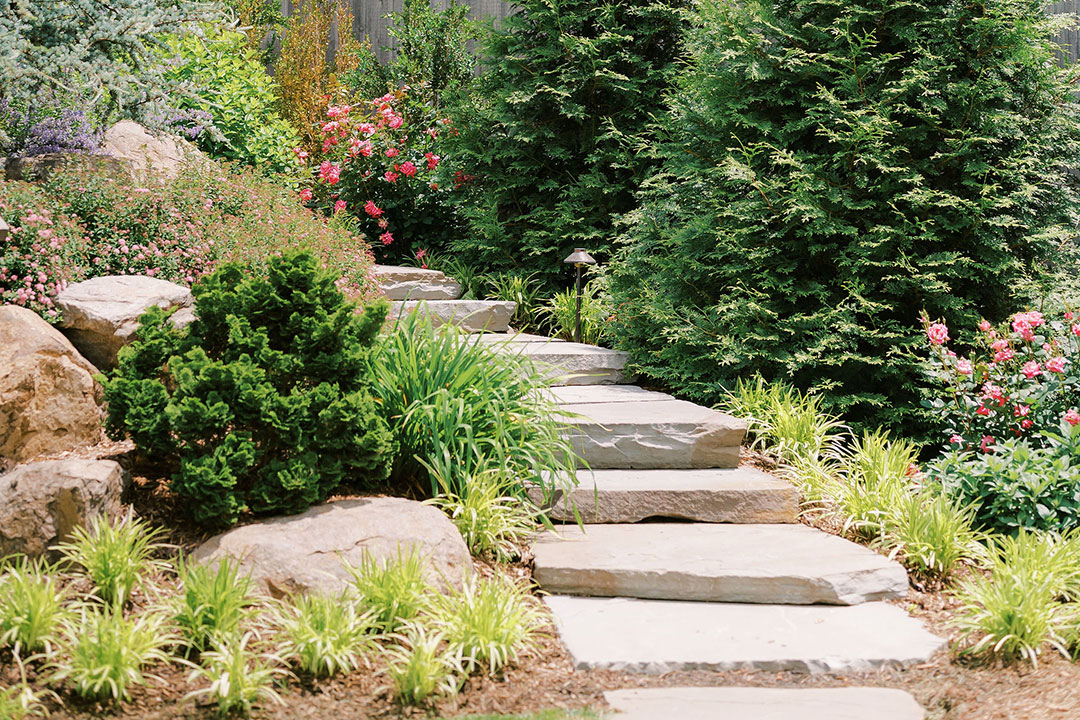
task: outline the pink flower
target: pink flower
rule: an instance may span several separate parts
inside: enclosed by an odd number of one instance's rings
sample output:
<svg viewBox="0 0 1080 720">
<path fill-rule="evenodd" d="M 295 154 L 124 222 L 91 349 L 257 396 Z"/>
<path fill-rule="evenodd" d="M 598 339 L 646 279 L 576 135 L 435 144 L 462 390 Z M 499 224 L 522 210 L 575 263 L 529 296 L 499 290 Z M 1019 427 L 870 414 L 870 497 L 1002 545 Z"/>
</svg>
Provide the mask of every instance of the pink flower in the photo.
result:
<svg viewBox="0 0 1080 720">
<path fill-rule="evenodd" d="M 401 116 L 393 115 L 388 118 L 387 125 L 392 129 L 399 129 L 403 124 L 403 119 Z"/>
<path fill-rule="evenodd" d="M 994 443 L 994 438 L 989 435 L 985 435 L 982 439 L 980 445 L 980 449 L 984 452 L 988 452 L 990 447 L 992 447 Z"/>
<path fill-rule="evenodd" d="M 397 156 L 401 153 L 397 148 L 393 147 L 389 147 L 385 152 L 385 157 L 392 158 Z"/>
<path fill-rule="evenodd" d="M 1072 324 L 1071 329 L 1072 333 L 1076 336 L 1080 336 L 1080 324 Z"/>
<path fill-rule="evenodd" d="M 391 244 L 394 240 L 393 235 L 389 232 L 384 232 L 379 238 L 383 244 L 383 245 L 387 245 Z"/>
<path fill-rule="evenodd" d="M 430 127 L 425 131 L 432 139 L 436 139 L 438 135 L 438 131 L 436 128 Z"/>
<path fill-rule="evenodd" d="M 306 203 L 311 201 L 312 197 L 312 191 L 308 188 L 304 188 L 299 192 L 299 196 L 302 201 Z"/>
<path fill-rule="evenodd" d="M 989 321 L 983 319 L 978 326 L 979 330 L 984 332 L 988 332 L 993 328 Z"/>
<path fill-rule="evenodd" d="M 357 130 L 368 138 L 376 132 L 376 127 L 373 123 L 365 122 L 357 125 Z"/>
<path fill-rule="evenodd" d="M 297 158 L 298 162 L 302 165 L 306 164 L 307 158 L 309 157 L 309 153 L 305 151 L 298 147 L 292 149 Z"/>
<path fill-rule="evenodd" d="M 957 434 L 953 434 L 950 438 L 950 444 L 963 444 L 963 438 Z"/>
<path fill-rule="evenodd" d="M 377 218 L 383 215 L 383 210 L 375 205 L 375 204 L 372 200 L 368 200 L 364 205 L 364 209 L 365 213 L 374 218 Z"/>
<path fill-rule="evenodd" d="M 344 210 L 346 206 L 345 201 L 339 199 L 335 202 L 334 207 L 334 212 L 336 213 Z"/>
<path fill-rule="evenodd" d="M 1033 425 L 1033 421 L 1025 418 L 1021 423 L 1021 427 L 1026 430 L 1026 429 L 1030 429 Z"/>
<path fill-rule="evenodd" d="M 420 248 L 422 249 L 418 249 L 415 253 L 415 257 L 418 259 L 421 259 L 425 257 L 427 253 L 426 249 Z"/>
<path fill-rule="evenodd" d="M 1074 317 L 1074 313 L 1071 311 L 1066 311 L 1064 314 L 1064 319 L 1067 320 L 1072 320 Z"/>
<path fill-rule="evenodd" d="M 1041 366 L 1037 361 L 1031 360 L 1024 364 L 1021 371 L 1028 379 L 1032 379 L 1042 374 Z"/>
<path fill-rule="evenodd" d="M 976 411 L 977 414 L 983 416 L 989 416 L 991 412 L 990 409 L 983 405 L 980 405 Z"/>
<path fill-rule="evenodd" d="M 937 346 L 943 344 L 949 340 L 948 330 L 945 324 L 939 323 L 935 323 L 930 325 L 927 331 L 929 341 Z"/>
<path fill-rule="evenodd" d="M 427 162 L 428 170 L 434 170 L 437 166 L 441 159 L 440 156 L 430 152 L 426 152 L 424 156 Z"/>
<path fill-rule="evenodd" d="M 956 368 L 957 372 L 963 375 L 972 375 L 973 371 L 971 362 L 966 359 L 962 358 L 957 361 Z"/>
<path fill-rule="evenodd" d="M 417 174 L 417 169 L 415 165 L 410 161 L 405 161 L 400 165 L 400 169 L 401 173 L 408 177 L 413 177 Z"/>
<path fill-rule="evenodd" d="M 380 218 L 377 223 L 379 227 L 380 228 L 384 230 L 388 228 L 388 220 L 385 218 Z"/>
<path fill-rule="evenodd" d="M 990 345 L 991 349 L 996 351 L 1000 351 L 1008 348 L 1008 341 L 1004 339 L 1000 339 L 995 341 Z"/>
<path fill-rule="evenodd" d="M 1014 351 L 1010 349 L 1004 349 L 996 352 L 993 358 L 993 362 L 998 363 L 1007 361 L 1012 359 L 1015 355 Z"/>
<path fill-rule="evenodd" d="M 1062 356 L 1056 356 L 1046 362 L 1046 369 L 1051 372 L 1058 373 L 1063 373 L 1068 360 Z"/>
<path fill-rule="evenodd" d="M 1030 407 L 1026 405 L 1019 404 L 1014 407 L 1014 417 L 1024 417 L 1028 415 L 1030 411 Z"/>
<path fill-rule="evenodd" d="M 398 179 L 399 173 L 391 171 L 386 171 L 384 174 L 384 178 L 389 182 L 393 183 Z"/>
<path fill-rule="evenodd" d="M 1080 421 L 1080 412 L 1078 412 L 1076 408 L 1072 408 L 1065 413 L 1063 419 L 1071 425 L 1076 426 Z"/>
</svg>

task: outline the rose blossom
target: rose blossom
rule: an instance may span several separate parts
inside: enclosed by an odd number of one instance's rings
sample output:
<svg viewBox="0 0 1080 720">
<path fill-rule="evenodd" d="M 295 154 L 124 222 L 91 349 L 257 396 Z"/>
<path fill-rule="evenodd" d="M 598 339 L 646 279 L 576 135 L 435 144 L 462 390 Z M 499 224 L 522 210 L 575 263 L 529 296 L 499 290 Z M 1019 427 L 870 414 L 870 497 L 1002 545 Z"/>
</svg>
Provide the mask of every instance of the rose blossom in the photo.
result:
<svg viewBox="0 0 1080 720">
<path fill-rule="evenodd" d="M 945 324 L 939 323 L 935 323 L 930 325 L 927 331 L 928 338 L 932 344 L 939 345 L 943 344 L 949 340 L 948 330 Z"/>
</svg>

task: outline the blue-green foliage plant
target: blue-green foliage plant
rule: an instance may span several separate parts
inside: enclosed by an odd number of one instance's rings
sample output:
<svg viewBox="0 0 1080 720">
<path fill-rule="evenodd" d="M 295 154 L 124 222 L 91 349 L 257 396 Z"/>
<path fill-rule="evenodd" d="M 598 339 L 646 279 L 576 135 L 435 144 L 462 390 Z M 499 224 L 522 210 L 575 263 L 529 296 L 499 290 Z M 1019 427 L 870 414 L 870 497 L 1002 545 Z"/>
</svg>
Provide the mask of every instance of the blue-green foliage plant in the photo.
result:
<svg viewBox="0 0 1080 720">
<path fill-rule="evenodd" d="M 238 32 L 222 31 L 211 37 L 204 38 L 193 35 L 169 37 L 167 53 L 174 65 L 167 76 L 191 83 L 195 94 L 176 98 L 176 104 L 182 109 L 209 112 L 213 123 L 196 137 L 200 148 L 215 157 L 237 161 L 269 171 L 284 172 L 299 169 L 299 162 L 293 149 L 300 145 L 300 136 L 276 110 L 275 83 L 254 51 L 248 48 L 245 37 Z"/>
<path fill-rule="evenodd" d="M 796 0 L 789 2 L 703 0 L 690 35 L 691 58 L 669 101 L 656 149 L 662 164 L 639 193 L 639 207 L 625 218 L 624 249 L 611 274 L 617 337 L 640 371 L 692 399 L 715 401 L 739 378 L 755 373 L 818 392 L 830 410 L 858 428 L 884 427 L 905 435 L 923 431 L 924 413 L 920 406 L 920 309 L 957 327 L 1003 319 L 1043 260 L 1050 264 L 1054 245 L 1070 243 L 1077 196 L 1063 169 L 1077 158 L 1080 133 L 1072 91 L 1076 70 L 1055 63 L 1057 22 L 1034 0 L 990 0 L 978 3 L 914 0 L 897 5 L 873 0 Z"/>
<path fill-rule="evenodd" d="M 386 478 L 393 445 L 387 426 L 377 410 L 367 371 L 369 356 L 388 309 L 384 300 L 373 303 L 359 311 L 335 286 L 336 275 L 323 269 L 309 252 L 291 252 L 270 261 L 267 276 L 251 276 L 239 264 L 227 264 L 194 286 L 196 320 L 183 331 L 176 330 L 167 311 L 152 309 L 142 318 L 135 343 L 120 351 L 119 366 L 104 383 L 109 406 L 107 430 L 115 437 L 130 435 L 141 453 L 177 464 L 170 486 L 187 505 L 194 520 L 204 525 L 229 526 L 243 513 L 296 513 L 325 498 L 341 483 L 370 488 Z"/>
</svg>

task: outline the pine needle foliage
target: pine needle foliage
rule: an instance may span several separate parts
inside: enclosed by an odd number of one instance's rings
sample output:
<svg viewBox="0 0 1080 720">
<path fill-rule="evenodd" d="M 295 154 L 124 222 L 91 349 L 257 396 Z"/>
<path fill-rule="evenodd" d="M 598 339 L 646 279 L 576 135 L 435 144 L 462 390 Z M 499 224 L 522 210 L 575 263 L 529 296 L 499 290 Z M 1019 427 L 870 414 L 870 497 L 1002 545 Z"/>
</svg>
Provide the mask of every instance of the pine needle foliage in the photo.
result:
<svg viewBox="0 0 1080 720">
<path fill-rule="evenodd" d="M 910 355 L 920 333 L 919 309 L 958 325 L 1005 317 L 1024 284 L 1057 244 L 1068 243 L 1077 197 L 1063 169 L 1076 158 L 1080 133 L 1072 87 L 1076 71 L 1055 64 L 1053 35 L 1059 26 L 1032 0 L 957 3 L 944 0 L 790 0 L 785 2 L 702 0 L 691 38 L 691 59 L 670 102 L 672 109 L 660 133 L 661 170 L 643 185 L 639 207 L 627 217 L 622 260 L 612 273 L 617 333 L 640 369 L 694 399 L 717 400 L 736 378 L 757 372 L 823 394 L 829 410 L 859 427 L 913 428 L 919 423 L 917 361 Z"/>
<path fill-rule="evenodd" d="M 653 115 L 662 105 L 662 94 L 669 88 L 681 49 L 681 10 L 689 4 L 682 0 L 627 0 L 596 2 L 581 0 L 517 0 L 514 11 L 486 40 L 483 54 L 487 67 L 471 102 L 455 123 L 461 133 L 454 154 L 465 174 L 476 178 L 465 185 L 472 193 L 469 233 L 454 246 L 487 268 L 535 270 L 548 285 L 564 279 L 560 261 L 579 245 L 603 260 L 612 238 L 611 217 L 633 207 L 633 193 L 650 162 L 638 146 Z"/>
<path fill-rule="evenodd" d="M 386 314 L 385 301 L 368 305 L 362 313 L 334 286 L 338 276 L 322 268 L 309 252 L 289 252 L 270 261 L 266 276 L 251 275 L 238 264 L 227 264 L 193 287 L 197 320 L 183 332 L 176 332 L 167 313 L 155 308 L 143 316 L 136 343 L 121 350 L 118 368 L 105 384 L 109 407 L 108 427 L 113 436 L 130 435 L 142 453 L 179 463 L 171 487 L 187 504 L 197 523 L 221 526 L 235 522 L 241 513 L 298 512 L 323 499 L 343 481 L 370 486 L 381 482 L 388 474 L 392 439 L 371 395 L 366 363 Z"/>
</svg>

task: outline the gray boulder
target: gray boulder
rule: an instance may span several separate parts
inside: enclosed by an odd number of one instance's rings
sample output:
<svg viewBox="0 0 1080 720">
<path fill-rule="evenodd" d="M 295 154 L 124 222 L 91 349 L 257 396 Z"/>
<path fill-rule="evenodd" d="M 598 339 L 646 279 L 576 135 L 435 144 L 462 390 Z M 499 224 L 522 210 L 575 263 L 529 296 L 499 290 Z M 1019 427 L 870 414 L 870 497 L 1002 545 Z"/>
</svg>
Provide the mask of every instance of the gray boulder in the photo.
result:
<svg viewBox="0 0 1080 720">
<path fill-rule="evenodd" d="M 433 506 L 401 498 L 380 497 L 337 501 L 312 507 L 302 514 L 274 518 L 234 529 L 210 539 L 193 553 L 194 561 L 202 563 L 215 563 L 222 557 L 229 556 L 239 561 L 242 571 L 251 573 L 257 588 L 274 597 L 311 591 L 337 592 L 347 586 L 350 576 L 342 563 L 358 566 L 366 554 L 379 561 L 393 559 L 414 547 L 425 558 L 428 579 L 440 588 L 459 587 L 465 575 L 471 568 L 471 556 L 458 530 L 442 512 Z"/>
<path fill-rule="evenodd" d="M 102 390 L 92 377 L 98 372 L 60 332 L 29 309 L 12 305 L 0 306 L 0 464 L 5 460 L 17 463 L 42 455 L 66 451 L 100 442 L 102 438 Z"/>
<path fill-rule="evenodd" d="M 99 152 L 126 162 L 134 179 L 139 182 L 149 179 L 152 173 L 168 178 L 176 177 L 185 164 L 200 164 L 209 162 L 205 156 L 193 145 L 182 139 L 166 135 L 155 135 L 137 123 L 128 119 L 115 124 L 105 132 Z"/>
<path fill-rule="evenodd" d="M 140 316 L 150 307 L 181 308 L 171 317 L 175 326 L 184 327 L 194 319 L 193 309 L 194 299 L 188 288 L 164 280 L 143 276 L 103 276 L 70 285 L 56 296 L 55 303 L 62 316 L 61 327 L 74 345 L 99 368 L 108 369 L 116 367 L 118 350 L 133 340 Z"/>
<path fill-rule="evenodd" d="M 124 488 L 124 475 L 119 464 L 110 460 L 71 460 L 37 462 L 19 466 L 0 477 L 0 557 L 18 552 L 33 557 L 44 555 L 50 546 L 66 539 L 74 528 L 85 525 L 90 518 L 102 515 L 114 517 L 121 512 L 121 498 Z"/>
</svg>

